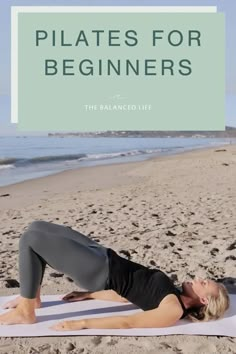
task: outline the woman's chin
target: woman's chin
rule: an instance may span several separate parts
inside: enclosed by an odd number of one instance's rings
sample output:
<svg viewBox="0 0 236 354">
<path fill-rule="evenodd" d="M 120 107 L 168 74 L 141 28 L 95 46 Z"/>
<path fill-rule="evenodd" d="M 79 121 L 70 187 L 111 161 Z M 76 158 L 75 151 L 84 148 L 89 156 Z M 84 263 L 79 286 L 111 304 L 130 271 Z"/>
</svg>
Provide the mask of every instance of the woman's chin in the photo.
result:
<svg viewBox="0 0 236 354">
<path fill-rule="evenodd" d="M 190 281 L 184 281 L 182 284 L 182 288 L 184 293 L 187 294 L 192 292 L 192 282 Z"/>
</svg>

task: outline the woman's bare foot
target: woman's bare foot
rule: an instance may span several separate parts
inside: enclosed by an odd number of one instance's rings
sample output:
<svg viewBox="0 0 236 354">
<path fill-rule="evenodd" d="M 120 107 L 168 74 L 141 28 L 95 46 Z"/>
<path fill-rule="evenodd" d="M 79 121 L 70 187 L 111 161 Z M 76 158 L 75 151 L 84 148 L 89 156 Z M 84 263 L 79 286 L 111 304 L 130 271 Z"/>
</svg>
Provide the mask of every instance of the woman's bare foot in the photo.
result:
<svg viewBox="0 0 236 354">
<path fill-rule="evenodd" d="M 14 299 L 9 301 L 3 305 L 2 306 L 3 309 L 9 309 L 16 308 L 20 302 L 22 298 L 21 296 L 18 296 Z M 35 309 L 41 307 L 41 300 L 40 298 L 36 298 L 35 301 Z"/>
<path fill-rule="evenodd" d="M 0 316 L 0 323 L 1 325 L 20 324 L 31 324 L 36 322 L 36 319 L 34 307 L 34 299 L 26 299 L 22 298 L 18 305 L 15 309 L 9 311 L 1 315 Z"/>
</svg>

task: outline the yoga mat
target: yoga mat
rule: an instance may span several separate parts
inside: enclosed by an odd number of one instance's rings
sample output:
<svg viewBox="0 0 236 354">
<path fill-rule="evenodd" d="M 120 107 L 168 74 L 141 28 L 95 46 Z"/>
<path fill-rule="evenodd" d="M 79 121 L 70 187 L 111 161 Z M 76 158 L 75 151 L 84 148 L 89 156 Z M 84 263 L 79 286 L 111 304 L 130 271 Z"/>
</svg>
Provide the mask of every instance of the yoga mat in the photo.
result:
<svg viewBox="0 0 236 354">
<path fill-rule="evenodd" d="M 230 295 L 231 303 L 230 309 L 226 313 L 223 319 L 204 323 L 194 323 L 187 320 L 178 321 L 174 326 L 166 328 L 146 328 L 124 329 L 89 329 L 73 331 L 55 331 L 48 328 L 55 323 L 64 320 L 72 320 L 91 317 L 96 317 L 119 316 L 132 314 L 143 311 L 132 304 L 97 300 L 90 300 L 68 303 L 61 300 L 62 295 L 47 295 L 41 297 L 42 301 L 42 308 L 36 309 L 37 323 L 29 325 L 0 325 L 0 336 L 5 337 L 28 337 L 51 336 L 95 335 L 136 336 L 156 336 L 176 334 L 195 335 L 211 335 L 236 337 L 236 295 Z M 0 314 L 10 310 L 1 309 L 2 304 L 16 297 L 16 295 L 12 296 L 8 296 L 0 297 Z"/>
</svg>

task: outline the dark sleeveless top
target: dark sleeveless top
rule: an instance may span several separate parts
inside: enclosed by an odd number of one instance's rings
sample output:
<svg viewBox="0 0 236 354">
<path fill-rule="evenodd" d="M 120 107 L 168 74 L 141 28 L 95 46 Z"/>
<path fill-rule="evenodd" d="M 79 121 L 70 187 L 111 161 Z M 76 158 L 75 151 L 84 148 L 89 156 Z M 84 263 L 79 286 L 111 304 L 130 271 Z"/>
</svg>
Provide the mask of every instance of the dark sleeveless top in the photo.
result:
<svg viewBox="0 0 236 354">
<path fill-rule="evenodd" d="M 157 269 L 150 269 L 140 264 L 131 261 L 119 256 L 116 252 L 109 248 L 108 247 L 107 252 L 109 260 L 109 275 L 105 290 L 111 289 L 118 293 L 118 294 L 145 311 L 153 309 L 158 307 L 163 298 L 169 294 L 173 294 L 177 296 L 184 312 L 181 318 L 185 317 L 188 313 L 184 306 L 180 296 L 181 292 L 176 288 L 170 278 L 163 272 Z"/>
</svg>

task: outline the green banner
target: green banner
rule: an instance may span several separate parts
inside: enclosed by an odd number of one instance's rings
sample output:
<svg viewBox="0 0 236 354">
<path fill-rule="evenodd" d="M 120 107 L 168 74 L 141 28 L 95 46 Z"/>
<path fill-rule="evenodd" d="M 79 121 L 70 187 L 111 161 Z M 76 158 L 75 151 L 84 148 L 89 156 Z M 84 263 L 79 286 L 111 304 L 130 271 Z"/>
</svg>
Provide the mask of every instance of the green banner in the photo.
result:
<svg viewBox="0 0 236 354">
<path fill-rule="evenodd" d="M 224 15 L 220 13 L 18 13 L 18 126 L 20 130 L 47 130 L 94 131 L 117 130 L 225 130 L 224 98 L 225 94 L 224 29 Z"/>
</svg>

